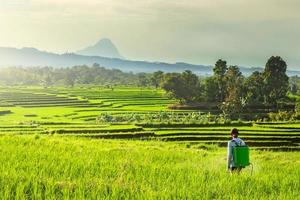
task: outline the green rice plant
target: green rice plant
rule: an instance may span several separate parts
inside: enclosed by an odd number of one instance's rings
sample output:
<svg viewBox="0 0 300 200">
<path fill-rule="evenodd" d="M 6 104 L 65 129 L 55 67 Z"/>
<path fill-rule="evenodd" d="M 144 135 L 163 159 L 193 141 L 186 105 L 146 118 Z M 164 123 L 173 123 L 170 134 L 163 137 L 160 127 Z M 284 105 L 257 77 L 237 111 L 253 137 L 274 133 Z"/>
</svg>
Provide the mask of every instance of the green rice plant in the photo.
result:
<svg viewBox="0 0 300 200">
<path fill-rule="evenodd" d="M 62 137 L 54 136 L 28 136 L 0 137 L 0 165 L 1 169 L 0 178 L 0 196 L 4 199 L 247 199 L 299 199 L 300 195 L 300 152 L 291 152 L 287 153 L 263 151 L 251 151 L 251 160 L 254 168 L 251 176 L 251 168 L 244 168 L 240 174 L 231 174 L 226 171 L 226 150 L 218 148 L 214 144 L 209 145 L 189 142 L 167 143 L 155 141 L 92 140 L 86 138 Z"/>
</svg>

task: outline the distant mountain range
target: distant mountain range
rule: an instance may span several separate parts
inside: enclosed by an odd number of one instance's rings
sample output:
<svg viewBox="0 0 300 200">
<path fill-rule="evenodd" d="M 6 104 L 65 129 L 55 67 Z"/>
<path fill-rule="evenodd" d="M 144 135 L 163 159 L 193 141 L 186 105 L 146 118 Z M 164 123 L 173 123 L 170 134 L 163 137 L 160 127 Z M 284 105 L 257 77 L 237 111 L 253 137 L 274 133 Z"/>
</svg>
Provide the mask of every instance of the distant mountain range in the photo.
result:
<svg viewBox="0 0 300 200">
<path fill-rule="evenodd" d="M 23 48 L 21 49 L 5 47 L 0 47 L 0 67 L 19 66 L 26 67 L 41 66 L 64 67 L 69 67 L 77 65 L 87 65 L 92 66 L 95 62 L 106 68 L 110 69 L 114 68 L 119 69 L 126 72 L 152 72 L 160 70 L 166 72 L 181 72 L 185 70 L 190 70 L 199 75 L 211 75 L 213 72 L 213 66 L 197 65 L 180 62 L 176 63 L 153 62 L 143 61 L 136 61 L 117 58 L 112 58 L 101 56 L 96 56 L 73 54 L 75 53 L 57 54 L 43 51 L 33 48 Z M 116 46 L 108 44 L 111 42 L 104 40 L 100 40 L 96 45 L 92 46 L 78 52 L 84 52 L 92 55 L 97 53 L 96 49 L 100 46 L 100 49 L 107 45 L 101 45 L 105 42 L 110 49 L 115 49 L 109 47 Z M 262 68 L 255 68 L 239 67 L 244 75 L 248 75 L 255 71 L 262 71 Z M 300 71 L 288 71 L 288 75 L 296 75 L 300 76 Z M 110 56 L 114 55 L 120 57 L 117 50 L 110 50 L 111 52 Z"/>
<path fill-rule="evenodd" d="M 124 59 L 124 57 L 120 55 L 119 51 L 118 50 L 111 40 L 107 38 L 105 38 L 100 40 L 94 45 L 88 47 L 78 51 L 76 53 L 80 55 L 93 56 L 99 56 L 111 58 L 117 58 Z"/>
</svg>

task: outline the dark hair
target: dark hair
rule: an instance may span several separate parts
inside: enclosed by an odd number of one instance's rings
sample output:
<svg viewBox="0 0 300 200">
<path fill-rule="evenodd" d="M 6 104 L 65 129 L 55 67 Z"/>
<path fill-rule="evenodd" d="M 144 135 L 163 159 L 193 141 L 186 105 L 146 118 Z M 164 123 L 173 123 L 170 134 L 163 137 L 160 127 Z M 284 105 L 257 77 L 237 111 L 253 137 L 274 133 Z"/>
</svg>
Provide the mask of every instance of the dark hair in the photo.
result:
<svg viewBox="0 0 300 200">
<path fill-rule="evenodd" d="M 233 128 L 231 131 L 231 135 L 235 134 L 238 135 L 239 133 L 238 129 L 237 128 Z"/>
</svg>

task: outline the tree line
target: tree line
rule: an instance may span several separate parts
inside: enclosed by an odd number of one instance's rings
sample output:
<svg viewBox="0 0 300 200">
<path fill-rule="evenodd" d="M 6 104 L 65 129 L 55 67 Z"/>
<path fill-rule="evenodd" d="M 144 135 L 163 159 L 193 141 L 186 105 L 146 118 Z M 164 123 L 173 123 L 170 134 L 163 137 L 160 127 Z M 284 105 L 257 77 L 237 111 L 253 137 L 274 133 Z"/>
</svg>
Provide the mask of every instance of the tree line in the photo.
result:
<svg viewBox="0 0 300 200">
<path fill-rule="evenodd" d="M 42 67 L 8 67 L 0 69 L 0 85 L 28 85 L 26 86 L 34 85 L 38 85 L 46 87 L 57 86 L 61 86 L 72 87 L 76 85 L 91 84 L 111 87 L 118 86 L 128 86 L 151 87 L 160 87 L 160 81 L 156 78 L 164 73 L 162 72 L 146 73 L 142 73 L 124 72 L 118 69 L 108 69 L 99 65 L 96 63 L 92 66 L 82 65 L 64 68 Z"/>
<path fill-rule="evenodd" d="M 90 67 L 85 65 L 69 67 L 67 68 L 40 67 L 9 67 L 0 69 L 0 83 L 3 85 L 40 85 L 45 87 L 58 86 L 63 86 L 72 87 L 76 85 L 87 84 L 91 84 L 107 86 L 120 85 L 139 85 L 139 74 L 121 72 L 123 71 L 116 69 L 107 69 L 103 67 L 98 64 L 94 64 L 94 65 Z"/>
<path fill-rule="evenodd" d="M 267 62 L 263 71 L 264 72 L 255 71 L 248 77 L 243 76 L 243 75 L 237 66 L 228 66 L 226 61 L 219 59 L 216 63 L 213 70 L 214 75 L 203 79 L 200 79 L 190 71 L 186 71 L 182 73 L 167 73 L 158 77 L 162 77 L 160 83 L 161 87 L 171 96 L 178 99 L 183 103 L 204 102 L 214 102 L 218 103 L 220 109 L 229 116 L 241 112 L 245 106 L 252 105 L 266 105 L 276 107 L 279 102 L 286 102 L 291 100 L 287 97 L 288 91 L 290 91 L 297 95 L 299 78 L 294 76 L 290 85 L 289 78 L 286 73 L 287 65 L 285 61 L 280 56 L 272 56 Z"/>
<path fill-rule="evenodd" d="M 285 61 L 280 57 L 276 57 L 272 56 L 267 62 L 263 72 L 254 71 L 249 77 L 244 77 L 237 66 L 228 66 L 226 61 L 220 59 L 216 63 L 213 70 L 214 72 L 213 76 L 201 80 L 197 78 L 197 76 L 190 71 L 186 71 L 180 74 L 178 73 L 166 73 L 161 81 L 161 87 L 167 91 L 172 96 L 179 99 L 183 102 L 187 103 L 199 100 L 211 102 L 233 102 L 241 104 L 247 103 L 258 103 L 262 102 L 266 104 L 275 104 L 279 101 L 287 98 L 287 93 L 290 89 L 289 78 L 286 73 L 287 66 Z"/>
<path fill-rule="evenodd" d="M 166 73 L 159 71 L 152 73 L 129 73 L 116 69 L 107 69 L 96 64 L 90 67 L 85 65 L 66 68 L 38 67 L 23 68 L 21 67 L 12 67 L 0 69 L 0 83 L 7 85 L 42 85 L 46 87 L 57 85 L 72 87 L 77 84 L 85 84 L 106 85 L 112 87 L 118 85 L 163 88 L 170 97 L 178 99 L 182 103 L 186 104 L 198 102 L 217 102 L 224 111 L 229 110 L 232 112 L 238 112 L 245 106 L 251 104 L 259 104 L 274 105 L 283 100 L 287 99 L 287 93 L 289 90 L 293 94 L 297 94 L 300 84 L 300 77 L 293 77 L 289 78 L 286 73 L 287 65 L 285 61 L 279 56 L 272 56 L 266 63 L 265 68 L 262 72 L 256 71 L 247 77 L 243 75 L 237 66 L 228 66 L 225 60 L 219 59 L 215 64 L 213 71 L 213 75 L 209 77 L 200 77 L 188 70 L 181 73 Z"/>
</svg>

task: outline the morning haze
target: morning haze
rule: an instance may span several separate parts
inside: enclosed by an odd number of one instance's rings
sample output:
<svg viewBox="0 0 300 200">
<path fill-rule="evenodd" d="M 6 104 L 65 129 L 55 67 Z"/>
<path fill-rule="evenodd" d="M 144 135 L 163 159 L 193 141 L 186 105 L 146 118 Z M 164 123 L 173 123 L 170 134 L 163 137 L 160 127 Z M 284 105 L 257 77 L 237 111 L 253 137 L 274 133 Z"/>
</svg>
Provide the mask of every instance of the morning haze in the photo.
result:
<svg viewBox="0 0 300 200">
<path fill-rule="evenodd" d="M 300 200 L 300 96 L 299 39 L 300 27 L 299 0 L 115 0 L 0 0 L 0 199 L 88 199 L 124 200 L 189 199 L 208 200 L 212 199 L 273 200 Z"/>
<path fill-rule="evenodd" d="M 300 47 L 298 37 L 300 33 L 300 16 L 297 11 L 300 5 L 300 1 L 292 0 L 267 0 L 263 1 L 257 0 L 250 1 L 236 0 L 197 0 L 186 2 L 175 0 L 155 0 L 145 1 L 131 0 L 127 1 L 119 0 L 112 1 L 108 0 L 92 0 L 86 1 L 72 0 L 0 0 L 0 46 L 17 47 L 35 47 L 39 49 L 58 53 L 75 52 L 97 42 L 100 38 L 108 37 L 117 45 L 120 52 L 124 57 L 135 60 L 164 61 L 170 62 L 181 61 L 198 64 L 213 65 L 218 58 L 223 58 L 229 60 L 231 64 L 235 64 L 252 67 L 264 65 L 267 58 L 273 55 L 279 55 L 285 59 L 290 69 L 299 69 L 299 56 Z"/>
</svg>

